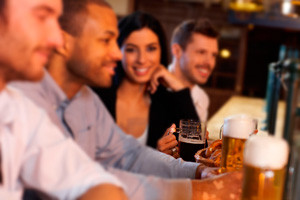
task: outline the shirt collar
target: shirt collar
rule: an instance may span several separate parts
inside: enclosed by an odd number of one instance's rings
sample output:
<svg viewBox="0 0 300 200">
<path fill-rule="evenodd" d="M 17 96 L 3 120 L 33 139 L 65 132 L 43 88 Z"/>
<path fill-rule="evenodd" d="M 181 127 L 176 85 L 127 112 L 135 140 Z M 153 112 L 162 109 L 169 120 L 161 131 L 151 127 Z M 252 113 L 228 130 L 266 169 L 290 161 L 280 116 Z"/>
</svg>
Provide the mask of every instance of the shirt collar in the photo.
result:
<svg viewBox="0 0 300 200">
<path fill-rule="evenodd" d="M 3 125 L 8 124 L 12 122 L 14 118 L 15 112 L 16 107 L 10 102 L 12 102 L 12 98 L 9 93 L 9 89 L 8 88 L 4 88 L 1 92 L 0 90 L 0 111 L 1 115 L 0 120 L 0 124 Z"/>
<path fill-rule="evenodd" d="M 82 92 L 84 87 L 80 89 L 72 99 L 68 99 L 68 98 L 65 93 L 59 86 L 48 72 L 49 71 L 45 70 L 45 75 L 43 80 L 41 84 L 42 84 L 42 86 L 45 90 L 47 98 L 51 98 L 48 100 L 51 102 L 52 106 L 56 109 L 60 107 L 66 108 L 71 102 L 80 96 Z"/>
</svg>

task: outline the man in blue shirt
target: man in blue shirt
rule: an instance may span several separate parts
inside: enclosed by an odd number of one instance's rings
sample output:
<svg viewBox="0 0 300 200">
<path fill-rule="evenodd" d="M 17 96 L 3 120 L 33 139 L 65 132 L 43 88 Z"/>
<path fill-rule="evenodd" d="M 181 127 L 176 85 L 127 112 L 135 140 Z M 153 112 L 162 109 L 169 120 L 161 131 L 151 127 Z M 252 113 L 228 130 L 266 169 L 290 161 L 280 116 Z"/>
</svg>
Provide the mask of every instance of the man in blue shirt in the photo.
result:
<svg viewBox="0 0 300 200">
<path fill-rule="evenodd" d="M 122 132 L 120 128 L 116 125 L 103 104 L 87 85 L 102 87 L 110 86 L 116 63 L 122 56 L 116 41 L 118 34 L 116 17 L 110 6 L 101 1 L 93 0 L 88 2 L 65 0 L 65 10 L 60 22 L 63 30 L 64 46 L 55 50 L 48 66 L 48 73 L 41 83 L 20 83 L 14 84 L 38 105 L 45 109 L 54 123 L 58 125 L 67 137 L 72 137 L 84 150 L 90 157 L 107 167 L 109 171 L 116 175 L 127 187 L 126 191 L 131 199 L 194 199 L 206 196 L 211 197 L 231 197 L 238 199 L 241 186 L 241 178 L 239 173 L 234 173 L 216 178 L 200 181 L 189 179 L 201 178 L 203 167 L 198 164 L 186 162 L 174 158 L 142 145 L 132 137 Z"/>
</svg>

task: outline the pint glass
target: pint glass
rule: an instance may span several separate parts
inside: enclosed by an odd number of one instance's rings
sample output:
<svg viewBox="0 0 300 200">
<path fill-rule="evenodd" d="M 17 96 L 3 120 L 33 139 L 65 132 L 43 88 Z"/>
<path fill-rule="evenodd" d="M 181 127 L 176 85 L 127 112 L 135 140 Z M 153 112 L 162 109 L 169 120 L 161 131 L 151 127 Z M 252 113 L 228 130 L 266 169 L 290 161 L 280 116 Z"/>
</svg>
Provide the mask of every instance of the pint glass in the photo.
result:
<svg viewBox="0 0 300 200">
<path fill-rule="evenodd" d="M 246 143 L 244 153 L 244 178 L 242 196 L 242 200 L 282 200 L 283 196 L 284 182 L 285 184 L 286 167 L 288 160 L 288 156 L 289 148 L 287 143 L 285 140 L 271 136 L 251 136 Z"/>
<path fill-rule="evenodd" d="M 222 143 L 222 148 L 221 171 L 224 172 L 228 172 L 232 171 L 241 170 L 243 165 L 243 157 L 244 145 L 249 136 L 256 131 L 257 127 L 257 120 L 249 116 L 245 115 L 236 115 L 226 118 L 224 121 L 223 130 Z"/>
<path fill-rule="evenodd" d="M 179 145 L 179 153 L 181 158 L 186 161 L 190 161 L 195 162 L 195 160 L 194 156 L 197 151 L 204 148 L 205 147 L 205 143 L 206 137 L 205 139 L 206 133 L 206 124 L 207 123 L 196 120 L 188 119 L 190 120 L 180 120 L 180 124 Z"/>
</svg>

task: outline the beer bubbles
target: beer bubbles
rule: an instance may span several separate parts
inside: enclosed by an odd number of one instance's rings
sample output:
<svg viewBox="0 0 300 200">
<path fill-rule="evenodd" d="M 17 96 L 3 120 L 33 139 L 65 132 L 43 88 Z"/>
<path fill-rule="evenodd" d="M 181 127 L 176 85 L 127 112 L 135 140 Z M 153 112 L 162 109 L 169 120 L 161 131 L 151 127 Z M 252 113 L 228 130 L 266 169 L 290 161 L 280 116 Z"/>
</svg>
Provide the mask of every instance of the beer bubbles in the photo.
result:
<svg viewBox="0 0 300 200">
<path fill-rule="evenodd" d="M 288 160 L 289 148 L 288 143 L 284 140 L 280 138 L 276 138 L 272 136 L 251 136 L 248 140 L 245 145 L 244 156 L 244 179 L 242 195 L 242 200 L 282 200 L 283 196 L 283 192 L 286 172 L 286 167 Z"/>
<path fill-rule="evenodd" d="M 257 128 L 257 120 L 247 115 L 235 115 L 229 117 L 224 120 L 223 131 L 223 138 L 222 136 L 223 143 L 222 148 L 221 171 L 224 172 L 241 170 L 243 166 L 243 158 L 244 146 L 246 141 L 252 133 L 256 132 Z"/>
</svg>

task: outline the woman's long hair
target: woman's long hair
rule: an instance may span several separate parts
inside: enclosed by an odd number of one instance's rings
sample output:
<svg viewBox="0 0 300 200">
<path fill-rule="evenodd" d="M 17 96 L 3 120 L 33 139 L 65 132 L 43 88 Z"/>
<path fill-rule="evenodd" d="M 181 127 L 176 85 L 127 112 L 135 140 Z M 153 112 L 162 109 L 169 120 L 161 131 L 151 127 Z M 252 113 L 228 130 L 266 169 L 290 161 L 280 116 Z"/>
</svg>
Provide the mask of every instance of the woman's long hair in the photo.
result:
<svg viewBox="0 0 300 200">
<path fill-rule="evenodd" d="M 118 28 L 120 33 L 118 40 L 118 44 L 120 48 L 123 44 L 123 43 L 129 36 L 132 32 L 143 29 L 144 28 L 148 28 L 154 32 L 157 36 L 158 37 L 161 50 L 161 58 L 160 63 L 167 67 L 168 63 L 168 54 L 166 42 L 166 38 L 165 33 L 160 23 L 156 18 L 149 14 L 144 12 L 138 11 L 137 11 L 120 20 L 118 24 Z M 118 65 L 116 69 L 116 74 L 114 78 L 114 86 L 118 86 L 122 80 L 125 75 L 121 62 L 118 62 Z"/>
</svg>

